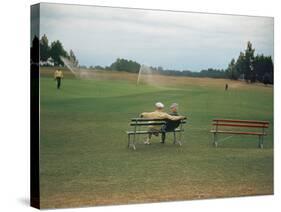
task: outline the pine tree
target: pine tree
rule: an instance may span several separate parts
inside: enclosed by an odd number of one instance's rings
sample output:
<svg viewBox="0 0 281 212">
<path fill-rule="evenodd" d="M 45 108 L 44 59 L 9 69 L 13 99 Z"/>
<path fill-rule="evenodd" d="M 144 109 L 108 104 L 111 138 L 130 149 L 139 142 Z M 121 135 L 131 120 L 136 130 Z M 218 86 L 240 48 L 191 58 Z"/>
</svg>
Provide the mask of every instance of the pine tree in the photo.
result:
<svg viewBox="0 0 281 212">
<path fill-rule="evenodd" d="M 41 37 L 40 44 L 40 61 L 47 61 L 50 56 L 50 48 L 48 42 L 49 42 L 47 36 L 45 34 Z"/>
</svg>

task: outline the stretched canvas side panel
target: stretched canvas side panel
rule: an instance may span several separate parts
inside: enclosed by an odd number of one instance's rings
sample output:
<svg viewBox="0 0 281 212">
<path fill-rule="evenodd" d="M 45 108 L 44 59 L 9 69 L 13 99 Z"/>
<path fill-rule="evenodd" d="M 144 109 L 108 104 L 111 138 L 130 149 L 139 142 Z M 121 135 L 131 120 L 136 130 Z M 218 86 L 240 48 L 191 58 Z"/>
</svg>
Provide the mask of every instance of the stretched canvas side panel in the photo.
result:
<svg viewBox="0 0 281 212">
<path fill-rule="evenodd" d="M 31 33 L 30 56 L 30 83 L 31 105 L 30 109 L 31 119 L 30 124 L 31 122 L 30 131 L 31 129 L 30 158 L 30 202 L 31 206 L 36 208 L 40 208 L 40 194 L 39 171 L 39 141 L 40 143 L 39 136 L 39 76 L 40 78 L 39 71 L 39 60 L 40 56 L 39 47 L 39 39 L 40 9 L 40 5 L 36 4 L 31 6 Z"/>
</svg>

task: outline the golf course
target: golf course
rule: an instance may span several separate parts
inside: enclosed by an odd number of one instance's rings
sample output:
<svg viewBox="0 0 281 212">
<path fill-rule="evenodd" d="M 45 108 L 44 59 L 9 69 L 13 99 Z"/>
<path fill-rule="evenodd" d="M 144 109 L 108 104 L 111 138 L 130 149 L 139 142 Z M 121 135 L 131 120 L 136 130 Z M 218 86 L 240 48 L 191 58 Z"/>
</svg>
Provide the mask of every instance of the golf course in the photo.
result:
<svg viewBox="0 0 281 212">
<path fill-rule="evenodd" d="M 53 76 L 54 68 L 41 67 L 40 72 L 40 201 L 42 208 L 53 208 L 87 206 L 114 204 L 128 204 L 149 202 L 186 200 L 255 195 L 266 195 L 273 194 L 273 127 L 273 87 L 257 83 L 248 83 L 237 80 L 167 76 L 154 76 L 154 83 L 141 83 L 136 86 L 137 74 L 124 72 L 110 71 L 97 71 L 90 79 L 77 79 L 65 67 L 61 89 L 57 89 Z M 136 150 L 127 147 L 127 136 L 126 131 L 131 129 L 129 119 L 138 117 L 140 113 L 154 111 L 154 102 L 162 102 L 165 106 L 165 111 L 169 113 L 169 106 L 173 103 L 179 103 L 179 113 L 187 117 L 187 122 L 184 126 L 184 137 L 182 146 L 173 144 L 173 134 L 167 134 L 166 144 L 160 144 L 160 137 L 152 136 L 151 145 L 144 145 L 145 134 L 137 136 Z M 218 148 L 213 147 L 212 122 L 214 118 L 229 119 L 256 120 L 270 121 L 269 127 L 266 132 L 263 149 L 258 148 L 258 137 L 250 135 L 218 135 Z M 225 92 L 225 83 L 230 87 Z"/>
</svg>

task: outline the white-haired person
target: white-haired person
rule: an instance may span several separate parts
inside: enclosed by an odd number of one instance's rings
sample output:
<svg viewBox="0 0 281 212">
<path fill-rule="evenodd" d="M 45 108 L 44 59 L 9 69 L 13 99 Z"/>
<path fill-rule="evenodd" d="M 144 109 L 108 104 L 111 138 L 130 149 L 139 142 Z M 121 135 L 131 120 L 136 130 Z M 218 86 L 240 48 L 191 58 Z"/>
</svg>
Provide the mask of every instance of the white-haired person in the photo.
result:
<svg viewBox="0 0 281 212">
<path fill-rule="evenodd" d="M 164 104 L 160 103 L 162 102 L 157 102 L 155 105 L 155 111 L 151 112 L 144 112 L 139 115 L 144 118 L 159 119 L 175 121 L 180 120 L 186 118 L 183 116 L 177 116 L 171 115 L 165 112 L 164 111 Z M 144 143 L 146 144 L 150 144 L 150 140 L 152 136 L 153 135 L 158 136 L 161 131 L 161 126 L 159 125 L 153 125 L 153 122 L 148 128 L 150 132 L 148 135 L 148 137 Z"/>
<path fill-rule="evenodd" d="M 175 121 L 173 120 L 167 120 L 165 124 L 163 125 L 161 129 L 162 139 L 161 143 L 165 144 L 166 133 L 169 132 L 173 132 L 175 128 L 176 129 L 180 124 L 180 120 Z M 178 111 L 178 105 L 177 103 L 173 103 L 170 107 L 170 111 L 169 115 L 175 116 L 179 116 Z"/>
</svg>

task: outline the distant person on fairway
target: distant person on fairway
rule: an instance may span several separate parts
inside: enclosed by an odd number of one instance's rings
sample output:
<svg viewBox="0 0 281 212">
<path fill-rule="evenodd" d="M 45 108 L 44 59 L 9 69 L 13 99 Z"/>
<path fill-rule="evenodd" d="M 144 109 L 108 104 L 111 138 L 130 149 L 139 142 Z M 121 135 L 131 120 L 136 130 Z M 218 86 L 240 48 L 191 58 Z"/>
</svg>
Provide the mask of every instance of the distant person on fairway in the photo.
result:
<svg viewBox="0 0 281 212">
<path fill-rule="evenodd" d="M 180 124 L 180 120 L 174 121 L 176 120 L 167 120 L 165 125 L 163 125 L 161 129 L 162 137 L 161 136 L 162 140 L 161 143 L 165 144 L 166 132 L 171 132 L 175 130 Z M 169 115 L 174 116 L 179 116 L 178 111 L 178 105 L 177 103 L 173 103 L 170 107 L 170 111 Z"/>
<path fill-rule="evenodd" d="M 56 70 L 55 70 L 54 74 L 54 78 L 57 82 L 57 89 L 60 89 L 61 83 L 62 77 L 63 79 L 63 74 L 62 70 L 58 69 Z"/>
<path fill-rule="evenodd" d="M 225 87 L 225 91 L 229 90 L 228 89 L 228 84 L 226 82 Z"/>
<path fill-rule="evenodd" d="M 140 116 L 144 118 L 159 119 L 175 121 L 185 118 L 184 116 L 176 116 L 170 115 L 162 110 L 164 110 L 164 104 L 160 103 L 162 102 L 157 102 L 155 105 L 156 108 L 154 112 L 142 112 Z M 158 136 L 161 131 L 161 126 L 157 125 L 153 125 L 153 121 L 149 127 L 150 134 L 149 132 L 148 137 L 144 143 L 146 144 L 150 144 L 150 140 L 152 136 L 153 135 Z"/>
</svg>

